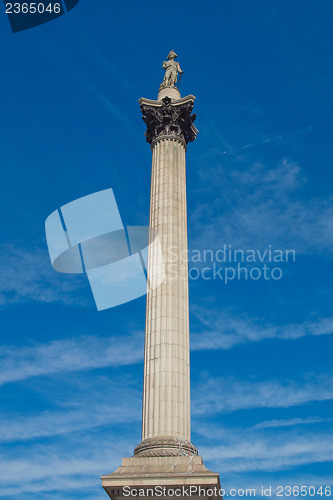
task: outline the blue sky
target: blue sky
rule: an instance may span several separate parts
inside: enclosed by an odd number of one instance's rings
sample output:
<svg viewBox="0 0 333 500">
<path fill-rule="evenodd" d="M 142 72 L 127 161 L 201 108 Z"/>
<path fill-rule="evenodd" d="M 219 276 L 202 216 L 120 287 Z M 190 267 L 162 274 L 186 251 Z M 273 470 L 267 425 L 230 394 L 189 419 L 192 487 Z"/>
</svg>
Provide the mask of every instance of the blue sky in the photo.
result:
<svg viewBox="0 0 333 500">
<path fill-rule="evenodd" d="M 113 188 L 125 225 L 148 225 L 151 151 L 145 140 L 138 100 L 142 96 L 155 99 L 163 76 L 162 62 L 173 48 L 184 72 L 180 87 L 182 95 L 194 94 L 199 134 L 187 153 L 189 249 L 219 249 L 225 244 L 239 249 L 294 249 L 297 261 L 282 264 L 283 276 L 280 280 L 190 280 L 192 438 L 209 469 L 219 472 L 224 488 L 287 485 L 332 485 L 333 344 L 332 283 L 333 206 L 332 201 L 332 117 L 333 107 L 332 30 L 333 6 L 331 1 L 226 0 L 205 2 L 121 2 L 82 0 L 69 14 L 42 26 L 12 35 L 5 12 L 0 15 L 2 45 L 1 196 L 2 231 L 0 268 L 1 356 L 0 498 L 9 499 L 24 494 L 25 500 L 97 500 L 106 498 L 98 476 L 112 472 L 140 441 L 145 297 L 104 312 L 97 312 L 87 280 L 81 276 L 58 274 L 50 266 L 44 231 L 45 218 L 61 205 L 102 189 Z"/>
</svg>

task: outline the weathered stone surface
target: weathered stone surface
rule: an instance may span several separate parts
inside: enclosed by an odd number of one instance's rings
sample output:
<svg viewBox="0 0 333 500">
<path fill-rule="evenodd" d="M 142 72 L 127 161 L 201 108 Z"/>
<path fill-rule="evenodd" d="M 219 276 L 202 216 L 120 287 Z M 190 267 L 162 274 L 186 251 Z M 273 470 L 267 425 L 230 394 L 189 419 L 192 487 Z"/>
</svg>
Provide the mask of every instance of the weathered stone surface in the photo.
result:
<svg viewBox="0 0 333 500">
<path fill-rule="evenodd" d="M 187 247 L 185 150 L 183 144 L 175 140 L 165 138 L 156 142 L 153 148 L 150 223 L 150 230 L 158 235 L 163 255 L 165 267 L 165 278 L 162 284 L 147 294 L 144 375 L 142 440 L 170 437 L 190 441 L 190 387 L 189 342 L 188 292 Z M 148 280 L 155 268 L 155 256 L 153 248 L 148 255 Z"/>
<path fill-rule="evenodd" d="M 148 457 L 171 456 L 194 456 L 199 454 L 195 446 L 189 441 L 183 439 L 171 438 L 164 437 L 162 438 L 154 438 L 146 439 L 137 446 L 134 451 L 134 457 Z"/>
<path fill-rule="evenodd" d="M 175 87 L 167 87 L 165 88 L 164 88 L 159 91 L 157 100 L 161 102 L 164 97 L 169 97 L 172 101 L 177 100 L 179 100 L 181 97 L 179 90 Z"/>
<path fill-rule="evenodd" d="M 177 58 L 177 54 L 172 50 L 171 50 L 168 55 L 167 61 L 163 61 L 163 68 L 165 71 L 164 79 L 159 88 L 160 90 L 166 88 L 171 87 L 175 87 L 177 81 L 178 73 L 182 74 L 183 72 L 180 67 L 179 63 L 175 59 Z"/>
<path fill-rule="evenodd" d="M 165 280 L 156 288 L 149 289 L 147 296 L 145 341 L 142 442 L 136 447 L 133 457 L 123 459 L 122 465 L 114 473 L 102 477 L 102 485 L 112 500 L 124 500 L 124 487 L 130 486 L 137 489 L 161 486 L 178 487 L 195 485 L 204 488 L 220 488 L 219 475 L 210 471 L 204 466 L 196 448 L 191 442 L 190 415 L 190 384 L 188 286 L 186 181 L 185 154 L 187 143 L 194 140 L 198 131 L 193 123 L 195 116 L 191 114 L 195 97 L 191 95 L 181 99 L 172 99 L 168 96 L 159 101 L 140 99 L 143 119 L 147 126 L 146 137 L 152 148 L 152 171 L 150 217 L 150 234 L 158 235 L 163 254 L 165 269 Z M 151 244 L 148 255 L 147 281 L 154 280 L 154 270 L 159 268 L 160 256 Z M 220 500 L 220 494 L 200 495 L 200 500 Z M 154 496 L 148 495 L 147 499 L 153 500 Z"/>
<path fill-rule="evenodd" d="M 189 142 L 194 142 L 198 131 L 193 123 L 196 118 L 195 114 L 191 115 L 194 102 L 194 96 L 188 96 L 177 100 L 173 100 L 169 97 L 165 97 L 160 101 L 155 101 L 144 99 L 140 99 L 141 110 L 143 115 L 143 121 L 147 124 L 146 139 L 153 146 L 155 140 L 161 137 L 172 138 L 179 138 L 185 145 Z"/>
<path fill-rule="evenodd" d="M 135 488 L 136 490 L 143 489 L 150 489 L 158 487 L 173 488 L 188 488 L 192 486 L 200 487 L 204 490 L 210 490 L 215 488 L 218 494 L 200 495 L 201 500 L 220 500 L 218 492 L 221 487 L 218 474 L 210 471 L 205 467 L 200 456 L 179 456 L 177 457 L 146 457 L 142 458 L 132 457 L 123 459 L 122 464 L 113 474 L 102 477 L 104 489 L 112 500 L 117 500 L 124 499 L 124 489 Z M 145 497 L 140 494 L 140 498 L 146 498 L 150 500 L 154 500 L 154 496 L 148 495 Z M 195 500 L 200 496 L 194 494 L 189 497 Z M 188 498 L 187 496 L 177 495 L 177 498 Z M 159 496 L 159 498 L 166 498 L 167 496 Z M 126 496 L 126 498 L 136 498 Z"/>
</svg>

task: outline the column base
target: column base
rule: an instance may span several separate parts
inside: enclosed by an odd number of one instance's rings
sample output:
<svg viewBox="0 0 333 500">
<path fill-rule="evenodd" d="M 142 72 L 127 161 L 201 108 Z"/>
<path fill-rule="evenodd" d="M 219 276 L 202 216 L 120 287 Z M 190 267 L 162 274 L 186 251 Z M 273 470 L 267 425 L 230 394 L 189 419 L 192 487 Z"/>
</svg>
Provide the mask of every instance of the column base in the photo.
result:
<svg viewBox="0 0 333 500">
<path fill-rule="evenodd" d="M 193 500 L 222 500 L 219 474 L 209 471 L 204 465 L 201 457 L 197 455 L 190 456 L 164 457 L 134 457 L 122 459 L 122 465 L 114 473 L 101 477 L 104 490 L 112 500 L 138 500 L 173 499 L 181 500 L 189 497 Z"/>
<path fill-rule="evenodd" d="M 134 453 L 134 457 L 160 457 L 167 456 L 165 457 L 182 456 L 194 456 L 198 455 L 198 451 L 196 447 L 189 441 L 180 438 L 168 437 L 163 437 L 161 438 L 151 438 L 144 440 L 135 448 Z"/>
</svg>

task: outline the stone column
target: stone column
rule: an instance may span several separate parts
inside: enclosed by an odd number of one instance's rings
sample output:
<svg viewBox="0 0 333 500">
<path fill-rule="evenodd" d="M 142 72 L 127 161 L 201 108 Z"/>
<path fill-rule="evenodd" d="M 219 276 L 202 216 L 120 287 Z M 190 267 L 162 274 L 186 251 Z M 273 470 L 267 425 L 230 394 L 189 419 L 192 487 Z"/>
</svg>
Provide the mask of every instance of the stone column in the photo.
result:
<svg viewBox="0 0 333 500">
<path fill-rule="evenodd" d="M 160 253 L 155 245 L 149 246 L 148 261 L 148 287 L 146 314 L 142 442 L 135 448 L 133 457 L 123 458 L 122 463 L 112 474 L 102 476 L 102 486 L 112 500 L 123 500 L 125 488 L 134 488 L 129 500 L 137 499 L 138 491 L 143 500 L 156 500 L 161 497 L 155 487 L 186 488 L 178 500 L 188 500 L 188 488 L 193 488 L 191 496 L 199 499 L 197 489 L 201 487 L 201 500 L 221 500 L 219 475 L 207 469 L 191 441 L 190 430 L 190 390 L 187 243 L 185 160 L 186 145 L 195 139 L 197 131 L 193 123 L 195 116 L 191 114 L 195 97 L 190 95 L 181 99 L 177 88 L 167 88 L 161 89 L 157 101 L 141 98 L 140 102 L 143 119 L 147 126 L 146 137 L 152 148 L 152 168 L 150 222 L 150 241 L 154 241 L 157 233 L 165 264 L 165 277 L 163 283 L 154 289 L 155 273 L 159 271 Z M 149 286 L 151 280 L 154 286 Z"/>
<path fill-rule="evenodd" d="M 193 124 L 196 115 L 191 115 L 194 100 L 193 96 L 172 100 L 168 95 L 160 101 L 140 100 L 144 120 L 147 125 L 146 137 L 152 148 L 152 165 L 150 223 L 151 240 L 157 233 L 161 246 L 165 267 L 165 278 L 162 284 L 147 293 L 144 372 L 142 442 L 135 450 L 135 456 L 146 456 L 150 454 L 165 456 L 179 454 L 179 446 L 192 454 L 197 454 L 196 448 L 191 444 L 190 425 L 190 385 L 189 340 L 187 237 L 186 190 L 185 154 L 188 141 L 194 141 L 197 131 Z M 153 248 L 148 255 L 148 281 L 156 268 Z M 178 89 L 172 89 L 174 93 L 178 93 Z"/>
</svg>

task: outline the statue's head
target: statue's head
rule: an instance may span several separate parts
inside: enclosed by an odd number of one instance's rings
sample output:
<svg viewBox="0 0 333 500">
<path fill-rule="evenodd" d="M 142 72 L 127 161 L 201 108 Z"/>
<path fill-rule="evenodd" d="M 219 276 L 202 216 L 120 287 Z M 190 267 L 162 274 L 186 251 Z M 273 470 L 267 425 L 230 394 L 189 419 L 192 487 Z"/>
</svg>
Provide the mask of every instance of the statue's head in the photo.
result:
<svg viewBox="0 0 333 500">
<path fill-rule="evenodd" d="M 171 59 L 175 59 L 177 56 L 177 54 L 172 50 L 171 50 L 168 55 L 168 59 L 170 60 Z"/>
</svg>

